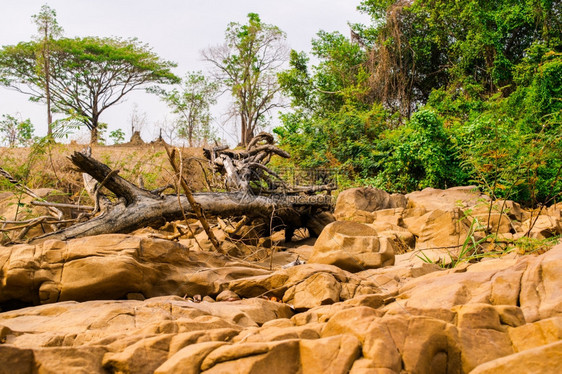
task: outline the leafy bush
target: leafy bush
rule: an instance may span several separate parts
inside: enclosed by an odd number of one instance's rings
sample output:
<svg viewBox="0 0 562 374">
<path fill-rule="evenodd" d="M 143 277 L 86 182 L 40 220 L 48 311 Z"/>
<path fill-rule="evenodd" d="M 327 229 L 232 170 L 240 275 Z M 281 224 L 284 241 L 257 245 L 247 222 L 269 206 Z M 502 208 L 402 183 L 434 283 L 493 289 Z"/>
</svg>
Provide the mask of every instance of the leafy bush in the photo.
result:
<svg viewBox="0 0 562 374">
<path fill-rule="evenodd" d="M 125 134 L 123 130 L 122 129 L 118 129 L 111 132 L 110 132 L 109 136 L 112 140 L 114 144 L 120 144 L 124 142 L 125 138 Z"/>
<path fill-rule="evenodd" d="M 354 176 L 368 177 L 376 170 L 376 161 L 373 157 L 376 141 L 379 135 L 387 125 L 390 115 L 379 105 L 375 105 L 367 112 L 350 105 L 345 105 L 337 112 L 323 117 L 307 116 L 302 110 L 283 115 L 282 120 L 283 125 L 273 130 L 280 138 L 280 144 L 290 150 L 295 162 L 305 167 L 315 167 L 319 166 L 332 167 L 338 167 Z"/>
<path fill-rule="evenodd" d="M 449 135 L 435 112 L 429 109 L 424 109 L 415 113 L 406 125 L 395 130 L 386 132 L 381 138 L 379 145 L 381 157 L 379 156 L 378 166 L 380 171 L 376 177 L 376 185 L 389 191 L 409 192 L 427 187 L 445 188 L 463 183 L 467 177 L 460 167 L 460 162 L 454 151 L 454 139 Z"/>
<path fill-rule="evenodd" d="M 24 120 L 20 117 L 4 114 L 0 123 L 0 141 L 6 144 L 10 147 L 23 146 L 30 144 L 33 137 L 34 127 L 29 118 Z"/>
</svg>

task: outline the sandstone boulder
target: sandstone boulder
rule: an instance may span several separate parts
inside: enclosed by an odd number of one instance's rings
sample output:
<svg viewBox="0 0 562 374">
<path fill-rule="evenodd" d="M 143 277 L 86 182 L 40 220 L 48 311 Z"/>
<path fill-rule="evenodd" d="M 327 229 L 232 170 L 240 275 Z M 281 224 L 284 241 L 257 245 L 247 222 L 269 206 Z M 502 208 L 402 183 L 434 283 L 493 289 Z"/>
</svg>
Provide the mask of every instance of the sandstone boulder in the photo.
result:
<svg viewBox="0 0 562 374">
<path fill-rule="evenodd" d="M 414 208 L 423 209 L 427 211 L 439 210 L 444 211 L 452 211 L 458 208 L 463 209 L 469 207 L 473 207 L 484 201 L 489 201 L 489 197 L 483 194 L 474 186 L 464 186 L 460 187 L 455 187 L 444 190 L 431 188 L 427 188 L 421 191 L 417 191 L 407 194 L 406 197 L 408 200 L 408 208 Z"/>
<path fill-rule="evenodd" d="M 221 320 L 217 317 L 212 318 L 206 318 L 205 321 L 208 322 L 209 329 L 201 329 L 203 325 L 199 323 L 199 328 L 196 324 L 192 324 L 193 329 L 186 329 L 186 332 L 179 332 L 172 337 L 169 346 L 168 357 L 170 358 L 185 347 L 202 343 L 213 342 L 229 342 L 241 332 L 239 327 L 233 328 L 229 327 L 225 328 L 219 328 Z M 183 328 L 187 327 L 187 324 L 182 324 Z M 199 318 L 199 320 L 203 320 L 203 318 Z"/>
<path fill-rule="evenodd" d="M 515 221 L 522 222 L 530 218 L 530 213 L 522 208 L 520 204 L 510 200 L 497 200 L 494 204 L 493 211 L 498 213 L 502 212 L 507 215 L 510 219 Z"/>
<path fill-rule="evenodd" d="M 556 342 L 562 340 L 562 317 L 557 316 L 532 323 L 522 325 L 509 329 L 509 335 L 516 352 L 518 352 Z"/>
<path fill-rule="evenodd" d="M 309 263 L 284 269 L 280 269 L 270 274 L 231 281 L 222 285 L 225 289 L 230 289 L 240 296 L 249 298 L 267 296 L 272 296 L 284 301 L 299 309 L 305 309 L 342 300 L 348 300 L 358 295 L 378 293 L 379 288 L 376 284 L 368 279 L 355 276 L 335 266 L 320 264 Z"/>
<path fill-rule="evenodd" d="M 536 216 L 529 219 L 522 223 L 521 228 L 521 233 L 526 233 L 530 230 L 530 237 L 540 239 L 548 238 L 554 236 L 562 234 L 562 223 L 561 219 L 551 215 L 540 214 L 537 218 Z"/>
<path fill-rule="evenodd" d="M 394 338 L 388 324 L 381 319 L 376 319 L 371 322 L 363 334 L 365 335 L 363 347 L 362 348 L 364 359 L 355 362 L 352 372 L 357 373 L 366 372 L 385 372 L 399 373 L 402 368 L 402 358 L 394 340 Z"/>
<path fill-rule="evenodd" d="M 361 345 L 358 339 L 350 335 L 340 335 L 327 338 L 312 340 L 301 340 L 299 347 L 299 358 L 303 374 L 313 374 L 320 373 L 333 374 L 348 373 L 354 362 L 360 354 Z"/>
<path fill-rule="evenodd" d="M 167 360 L 169 345 L 174 334 L 163 334 L 156 336 L 141 340 L 127 347 L 121 352 L 114 353 L 112 352 L 105 354 L 102 361 L 104 369 L 113 372 L 132 373 L 147 374 L 151 373 L 163 363 Z"/>
<path fill-rule="evenodd" d="M 206 374 L 217 373 L 294 373 L 298 372 L 300 367 L 299 354 L 299 344 L 298 340 L 285 340 L 285 341 L 261 343 L 246 343 L 221 346 L 209 353 L 202 362 L 200 368 L 201 372 Z"/>
<path fill-rule="evenodd" d="M 391 240 L 396 251 L 396 254 L 408 252 L 415 248 L 416 238 L 412 232 L 406 228 L 403 218 L 404 209 L 400 208 L 398 209 L 394 209 L 378 211 L 374 214 L 375 219 L 371 225 L 377 232 L 379 236 L 387 238 Z"/>
<path fill-rule="evenodd" d="M 460 208 L 452 208 L 448 211 L 438 209 L 432 210 L 421 216 L 415 215 L 404 219 L 404 225 L 410 232 L 416 236 L 416 249 L 441 249 L 443 253 L 451 252 L 456 253 L 460 250 L 467 236 L 470 226 L 470 221 L 464 218 Z"/>
<path fill-rule="evenodd" d="M 407 204 L 406 198 L 400 194 L 390 194 L 380 189 L 364 187 L 347 189 L 340 193 L 337 198 L 334 216 L 338 220 L 349 220 L 364 223 L 372 223 L 375 217 L 372 213 L 378 210 L 396 208 L 405 208 Z"/>
<path fill-rule="evenodd" d="M 319 305 L 332 304 L 340 300 L 341 284 L 335 279 L 333 275 L 326 273 L 318 273 L 311 276 L 304 281 L 288 289 L 285 293 L 283 298 L 283 302 L 290 304 L 297 310 L 303 310 L 312 308 Z"/>
<path fill-rule="evenodd" d="M 456 328 L 452 325 L 439 320 L 420 317 L 413 317 L 404 327 L 401 321 L 388 322 L 389 329 L 397 342 L 397 347 L 403 358 L 405 372 L 425 373 L 436 372 L 442 373 L 458 372 L 461 365 L 461 351 L 458 342 L 458 334 Z"/>
<path fill-rule="evenodd" d="M 70 300 L 82 301 L 100 299 L 119 299 L 126 298 L 128 294 L 136 294 L 138 298 L 148 298 L 157 296 L 172 295 L 184 296 L 218 294 L 220 285 L 225 281 L 269 272 L 259 268 L 247 266 L 241 267 L 234 263 L 229 264 L 226 258 L 194 251 L 176 242 L 128 235 L 112 234 L 76 239 L 65 242 L 52 240 L 36 245 L 18 245 L 10 247 L 0 247 L 0 308 L 14 304 L 32 305 Z"/>
<path fill-rule="evenodd" d="M 562 220 L 562 202 L 561 202 L 554 204 L 549 207 L 548 208 L 544 213 L 556 219 Z"/>
<path fill-rule="evenodd" d="M 519 305 L 526 322 L 533 322 L 562 314 L 562 302 L 559 291 L 562 286 L 562 277 L 560 273 L 562 257 L 562 244 L 559 244 L 546 253 L 536 257 L 526 256 L 515 261 L 507 260 L 508 267 L 500 266 L 497 261 L 493 261 L 486 267 L 487 261 L 462 270 L 454 269 L 430 273 L 417 278 L 407 280 L 399 289 L 399 295 L 396 301 L 384 307 L 388 314 L 399 314 L 408 313 L 427 316 L 453 322 L 458 317 L 454 307 L 458 305 L 479 303 L 490 304 L 496 307 L 515 306 Z M 506 324 L 509 318 L 505 317 L 501 324 Z"/>
<path fill-rule="evenodd" d="M 311 323 L 300 326 L 294 326 L 291 320 L 284 319 L 270 321 L 259 328 L 248 328 L 241 332 L 232 340 L 234 343 L 245 342 L 268 342 L 295 339 L 316 339 L 320 338 L 320 332 L 323 326 L 321 323 Z M 281 324 L 274 324 L 279 321 L 285 321 Z"/>
<path fill-rule="evenodd" d="M 216 295 L 224 291 L 225 301 L 201 301 L 197 298 L 172 296 L 135 300 L 59 302 L 0 313 L 0 372 L 86 372 L 229 373 L 233 372 L 362 373 L 503 372 L 507 371 L 548 372 L 559 366 L 561 330 L 560 323 L 560 261 L 562 249 L 560 245 L 539 256 L 491 260 L 447 270 L 428 264 L 401 263 L 397 266 L 367 270 L 353 274 L 331 265 L 307 264 L 271 271 L 260 270 L 257 274 L 237 263 L 228 263 L 223 257 L 210 253 L 188 252 L 188 258 L 210 268 L 187 274 L 198 283 L 211 282 Z M 151 242 L 144 247 L 146 258 L 168 259 L 166 252 L 150 249 Z M 212 269 L 215 276 L 196 277 Z M 232 301 L 233 297 L 232 291 L 243 299 Z M 107 256 L 115 254 L 106 248 Z"/>
<path fill-rule="evenodd" d="M 217 316 L 222 319 L 238 325 L 246 327 L 251 326 L 261 325 L 266 322 L 278 318 L 289 318 L 293 316 L 293 312 L 288 305 L 259 298 L 253 298 L 236 301 L 211 303 L 203 302 L 190 304 L 190 308 L 202 311 L 207 314 Z"/>
<path fill-rule="evenodd" d="M 368 334 L 370 326 L 377 321 L 379 315 L 375 309 L 363 306 L 353 308 L 340 311 L 331 316 L 328 322 L 322 332 L 322 337 L 334 336 L 344 334 L 351 334 L 363 342 Z"/>
<path fill-rule="evenodd" d="M 334 265 L 349 271 L 360 271 L 372 268 L 377 268 L 392 265 L 394 262 L 394 249 L 391 241 L 387 238 L 379 237 L 377 233 L 373 228 L 366 225 L 354 222 L 337 221 L 327 226 L 322 233 L 315 244 L 313 252 L 309 259 L 309 263 L 317 263 Z"/>
<path fill-rule="evenodd" d="M 2 364 L 0 367 L 0 374 L 21 373 L 32 373 L 34 368 L 34 355 L 32 349 L 22 349 L 9 345 L 0 345 L 0 356 L 2 359 Z"/>
<path fill-rule="evenodd" d="M 483 213 L 474 213 L 469 217 L 469 221 L 474 223 L 476 225 L 482 227 L 480 228 L 476 227 L 476 232 L 484 232 L 484 228 L 488 227 L 489 232 L 496 233 L 503 235 L 513 233 L 515 232 L 514 227 L 511 220 L 507 214 L 501 214 L 498 212 L 489 212 L 487 211 Z"/>
<path fill-rule="evenodd" d="M 240 297 L 234 292 L 230 290 L 224 290 L 216 297 L 216 301 L 231 301 L 240 300 Z"/>
<path fill-rule="evenodd" d="M 216 349 L 226 344 L 225 342 L 221 342 L 211 341 L 187 346 L 176 353 L 153 372 L 156 374 L 163 374 L 167 373 L 174 374 L 194 374 L 200 372 L 200 365 L 207 355 Z"/>
<path fill-rule="evenodd" d="M 521 282 L 519 300 L 527 322 L 533 322 L 562 314 L 562 299 L 559 292 L 562 288 L 562 244 L 559 244 L 544 254 L 533 259 L 529 259 L 529 264 L 521 278 Z"/>
<path fill-rule="evenodd" d="M 476 367 L 470 374 L 523 374 L 533 373 L 542 374 L 555 374 L 559 373 L 562 366 L 562 341 L 558 341 L 553 343 L 524 351 L 490 361 Z"/>
</svg>

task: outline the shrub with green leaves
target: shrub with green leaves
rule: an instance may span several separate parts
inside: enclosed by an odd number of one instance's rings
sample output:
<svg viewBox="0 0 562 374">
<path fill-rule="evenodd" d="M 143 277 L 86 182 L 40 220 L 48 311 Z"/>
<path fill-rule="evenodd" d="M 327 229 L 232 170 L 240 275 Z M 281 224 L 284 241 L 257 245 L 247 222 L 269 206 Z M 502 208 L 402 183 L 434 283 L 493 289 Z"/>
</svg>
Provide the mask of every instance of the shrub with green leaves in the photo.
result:
<svg viewBox="0 0 562 374">
<path fill-rule="evenodd" d="M 112 139 L 113 143 L 116 144 L 120 144 L 124 142 L 125 138 L 125 134 L 123 130 L 121 129 L 116 129 L 118 130 L 111 131 L 109 135 L 110 139 Z"/>
<path fill-rule="evenodd" d="M 464 183 L 466 176 L 460 167 L 460 161 L 454 151 L 454 139 L 449 135 L 435 112 L 425 108 L 415 113 L 406 125 L 395 130 L 388 131 L 382 135 L 378 146 L 379 150 L 378 164 L 379 172 L 375 177 L 376 185 L 389 191 L 408 192 L 428 187 L 444 188 Z"/>
<path fill-rule="evenodd" d="M 10 147 L 22 146 L 29 145 L 33 139 L 34 127 L 29 118 L 24 120 L 20 117 L 7 114 L 3 114 L 0 123 L 0 138 L 2 142 Z"/>
</svg>

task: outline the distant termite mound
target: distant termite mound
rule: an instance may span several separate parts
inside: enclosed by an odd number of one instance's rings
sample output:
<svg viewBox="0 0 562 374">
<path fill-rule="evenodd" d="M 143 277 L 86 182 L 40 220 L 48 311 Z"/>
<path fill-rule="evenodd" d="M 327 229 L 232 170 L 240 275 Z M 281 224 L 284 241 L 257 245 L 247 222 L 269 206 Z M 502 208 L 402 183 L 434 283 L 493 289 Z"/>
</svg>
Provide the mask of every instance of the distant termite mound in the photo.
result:
<svg viewBox="0 0 562 374">
<path fill-rule="evenodd" d="M 140 132 L 141 131 L 134 131 L 128 144 L 129 145 L 142 145 L 146 144 L 141 137 Z"/>
</svg>

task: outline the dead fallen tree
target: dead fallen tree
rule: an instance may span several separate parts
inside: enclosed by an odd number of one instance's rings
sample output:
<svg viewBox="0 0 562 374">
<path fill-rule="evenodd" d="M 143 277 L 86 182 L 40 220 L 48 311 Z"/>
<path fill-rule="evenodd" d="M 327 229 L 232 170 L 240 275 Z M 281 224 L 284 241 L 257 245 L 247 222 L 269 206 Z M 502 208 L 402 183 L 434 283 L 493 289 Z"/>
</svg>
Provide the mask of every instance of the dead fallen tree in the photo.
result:
<svg viewBox="0 0 562 374">
<path fill-rule="evenodd" d="M 116 201 L 109 203 L 104 201 L 100 215 L 87 221 L 76 224 L 70 227 L 35 238 L 31 242 L 36 243 L 51 239 L 63 240 L 94 235 L 112 233 L 128 233 L 143 227 L 159 227 L 170 221 L 183 219 L 184 215 L 193 213 L 191 206 L 185 195 L 164 195 L 156 191 L 145 190 L 120 177 L 116 171 L 112 170 L 106 165 L 83 153 L 76 152 L 69 158 L 81 171 L 89 175 L 104 187 L 115 195 Z M 234 192 L 216 192 L 194 193 L 193 197 L 207 216 L 259 218 L 270 225 L 269 230 L 282 227 L 291 232 L 296 228 L 307 227 L 317 233 L 318 227 L 315 217 L 320 213 L 330 209 L 331 200 L 329 196 L 317 195 L 296 195 L 278 194 L 266 196 L 255 195 L 248 189 L 241 189 Z"/>
<path fill-rule="evenodd" d="M 262 132 L 252 139 L 245 150 L 231 150 L 225 147 L 205 148 L 204 153 L 214 171 L 224 176 L 224 187 L 230 190 L 240 191 L 250 194 L 265 196 L 278 195 L 288 195 L 295 196 L 305 194 L 311 195 L 319 192 L 336 190 L 335 182 L 321 185 L 303 186 L 293 186 L 284 180 L 274 171 L 266 166 L 274 155 L 285 158 L 291 158 L 288 153 L 274 145 L 274 139 L 271 134 Z"/>
</svg>

